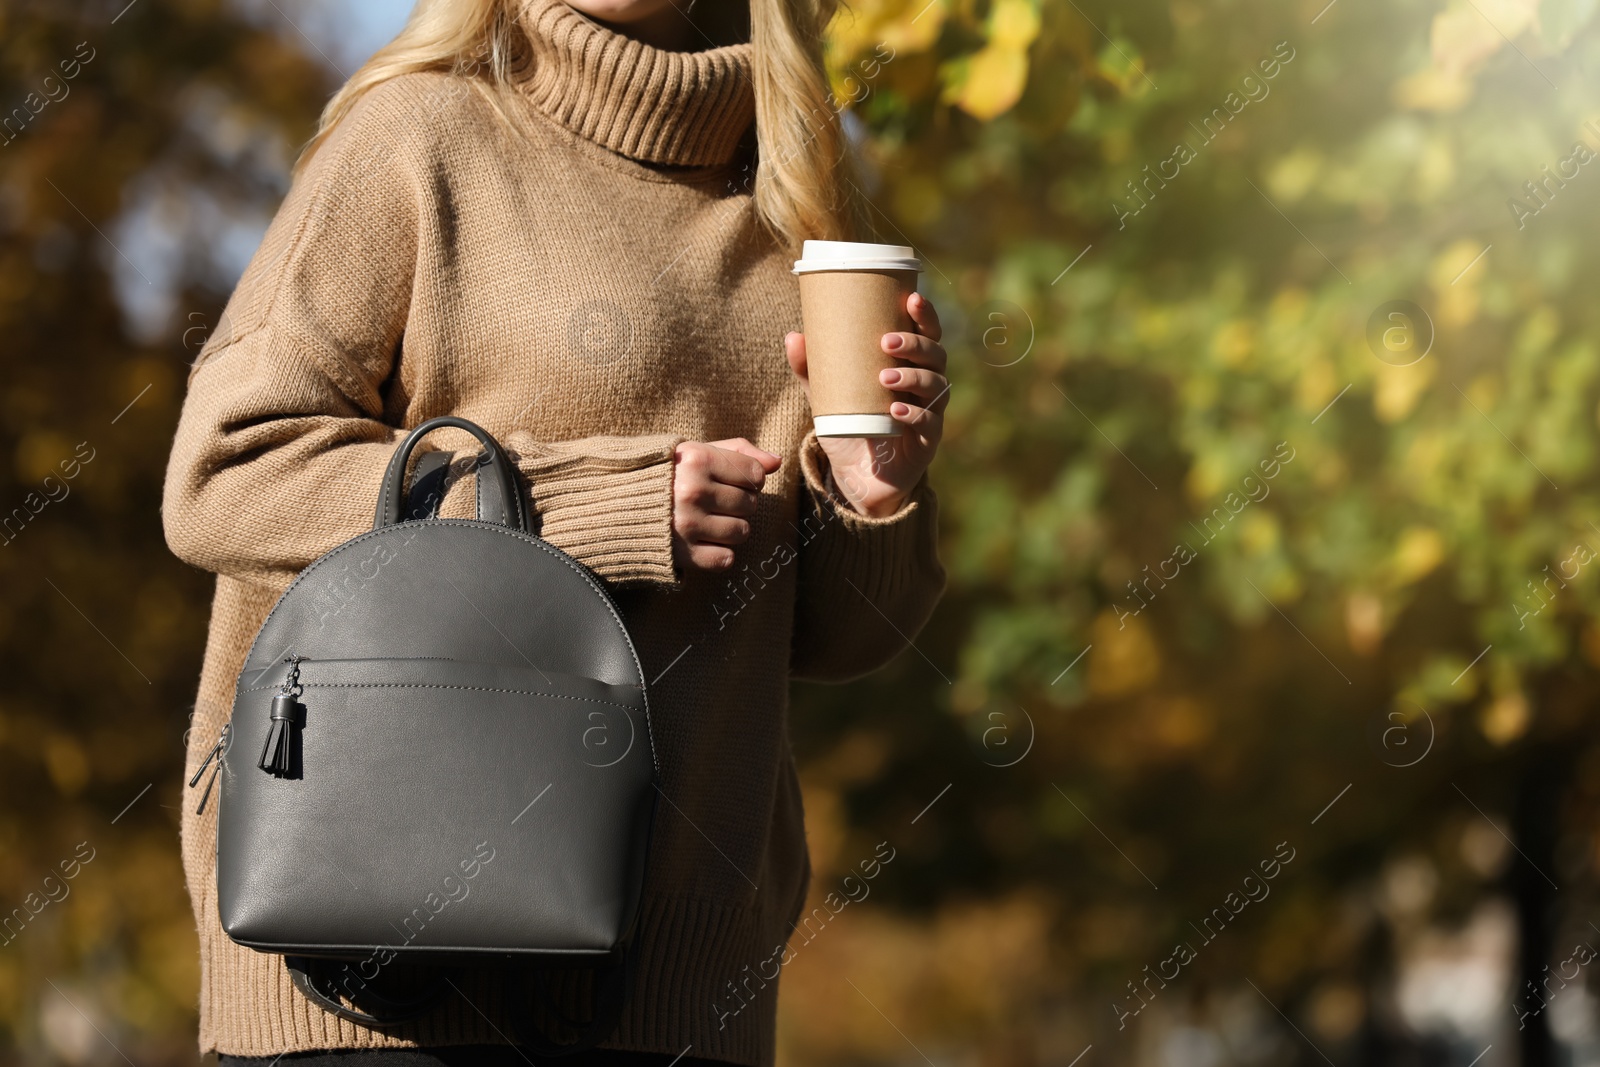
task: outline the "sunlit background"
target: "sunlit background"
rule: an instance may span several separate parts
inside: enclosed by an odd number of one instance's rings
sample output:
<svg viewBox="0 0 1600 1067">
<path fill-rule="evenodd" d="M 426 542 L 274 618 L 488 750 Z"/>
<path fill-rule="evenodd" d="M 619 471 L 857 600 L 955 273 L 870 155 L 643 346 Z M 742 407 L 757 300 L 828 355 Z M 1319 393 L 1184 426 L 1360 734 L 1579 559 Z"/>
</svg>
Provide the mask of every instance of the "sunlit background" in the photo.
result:
<svg viewBox="0 0 1600 1067">
<path fill-rule="evenodd" d="M 951 589 L 927 631 L 882 673 L 844 688 L 796 686 L 791 728 L 804 779 L 816 906 L 781 977 L 781 1064 L 1513 1066 L 1600 1064 L 1600 620 L 1600 314 L 1595 211 L 1600 202 L 1600 0 L 858 0 L 832 30 L 829 54 L 880 236 L 917 246 L 948 329 L 955 385 L 935 478 Z M 121 0 L 68 4 L 8 0 L 0 9 L 0 910 L 0 1056 L 14 1064 L 194 1063 L 197 945 L 176 850 L 184 735 L 195 687 L 212 583 L 165 552 L 156 507 L 186 372 L 285 191 L 288 167 L 330 91 L 403 23 L 403 0 Z M 894 856 L 860 903 L 824 902 L 885 843 Z"/>
</svg>

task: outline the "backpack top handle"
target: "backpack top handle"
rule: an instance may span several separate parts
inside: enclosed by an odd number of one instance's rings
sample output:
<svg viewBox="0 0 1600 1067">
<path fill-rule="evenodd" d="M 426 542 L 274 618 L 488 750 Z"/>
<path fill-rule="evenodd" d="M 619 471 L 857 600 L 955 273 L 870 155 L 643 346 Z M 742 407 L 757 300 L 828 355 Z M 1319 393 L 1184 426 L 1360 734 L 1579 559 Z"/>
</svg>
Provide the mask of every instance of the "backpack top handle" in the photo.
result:
<svg viewBox="0 0 1600 1067">
<path fill-rule="evenodd" d="M 421 438 L 437 429 L 458 428 L 473 434 L 483 446 L 476 470 L 477 520 L 506 526 L 522 533 L 531 533 L 519 486 L 517 473 L 503 447 L 485 430 L 469 420 L 454 416 L 440 416 L 425 421 L 412 430 L 395 452 L 385 472 L 375 514 L 374 529 L 400 523 L 405 505 L 404 479 L 409 458 Z"/>
</svg>

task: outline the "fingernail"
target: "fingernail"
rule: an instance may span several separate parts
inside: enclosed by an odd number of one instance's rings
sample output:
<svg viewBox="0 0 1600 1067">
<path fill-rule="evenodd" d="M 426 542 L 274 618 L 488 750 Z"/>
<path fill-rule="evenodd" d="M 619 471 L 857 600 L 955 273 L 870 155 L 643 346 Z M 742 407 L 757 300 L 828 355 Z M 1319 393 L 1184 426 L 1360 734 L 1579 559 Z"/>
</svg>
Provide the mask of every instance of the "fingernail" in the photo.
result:
<svg viewBox="0 0 1600 1067">
<path fill-rule="evenodd" d="M 908 414 L 910 410 L 909 406 L 903 403 L 898 403 L 891 404 L 891 414 L 898 416 L 904 416 Z"/>
<path fill-rule="evenodd" d="M 900 348 L 903 343 L 903 339 L 897 334 L 890 334 L 885 336 L 883 343 L 883 347 L 887 350 L 892 351 Z"/>
<path fill-rule="evenodd" d="M 888 385 L 892 385 L 901 381 L 902 375 L 900 371 L 895 369 L 885 369 L 881 374 L 880 379 L 883 384 Z"/>
</svg>

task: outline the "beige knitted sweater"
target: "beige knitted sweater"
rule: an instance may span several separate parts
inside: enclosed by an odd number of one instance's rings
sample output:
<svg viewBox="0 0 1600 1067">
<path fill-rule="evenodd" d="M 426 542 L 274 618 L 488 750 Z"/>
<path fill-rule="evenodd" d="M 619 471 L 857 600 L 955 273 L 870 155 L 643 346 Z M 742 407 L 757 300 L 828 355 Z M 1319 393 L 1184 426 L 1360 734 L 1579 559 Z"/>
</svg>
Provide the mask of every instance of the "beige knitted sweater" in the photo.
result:
<svg viewBox="0 0 1600 1067">
<path fill-rule="evenodd" d="M 225 723 L 246 649 L 277 597 L 300 568 L 371 525 L 381 472 L 407 427 L 448 412 L 478 421 L 514 453 L 545 537 L 608 579 L 652 683 L 652 707 L 663 792 L 642 905 L 640 969 L 612 1047 L 766 1064 L 773 1060 L 776 983 L 754 976 L 789 934 L 810 880 L 800 798 L 786 727 L 788 679 L 845 680 L 882 666 L 923 626 L 945 584 L 936 549 L 936 499 L 925 477 L 898 514 L 877 520 L 857 514 L 826 490 L 827 460 L 810 431 L 805 393 L 781 352 L 784 332 L 801 327 L 790 259 L 760 229 L 742 178 L 753 115 L 748 44 L 683 54 L 657 50 L 602 29 L 557 0 L 529 0 L 521 19 L 534 48 L 531 74 L 505 106 L 520 135 L 465 80 L 441 74 L 405 75 L 370 93 L 341 124 L 294 185 L 192 373 L 167 477 L 163 519 L 172 551 L 218 578 L 185 775 L 193 772 Z M 215 801 L 196 816 L 194 789 L 183 813 L 183 856 L 201 943 L 200 1048 L 247 1056 L 333 1047 L 500 1042 L 508 1030 L 493 977 L 475 974 L 429 1018 L 383 1034 L 327 1016 L 295 993 L 279 958 L 234 945 L 220 929 L 215 902 Z M 782 456 L 733 572 L 716 575 L 676 568 L 671 549 L 673 451 L 677 442 L 737 436 Z M 441 513 L 471 517 L 470 481 L 456 482 Z M 450 430 L 428 440 L 465 451 L 471 439 Z"/>
</svg>

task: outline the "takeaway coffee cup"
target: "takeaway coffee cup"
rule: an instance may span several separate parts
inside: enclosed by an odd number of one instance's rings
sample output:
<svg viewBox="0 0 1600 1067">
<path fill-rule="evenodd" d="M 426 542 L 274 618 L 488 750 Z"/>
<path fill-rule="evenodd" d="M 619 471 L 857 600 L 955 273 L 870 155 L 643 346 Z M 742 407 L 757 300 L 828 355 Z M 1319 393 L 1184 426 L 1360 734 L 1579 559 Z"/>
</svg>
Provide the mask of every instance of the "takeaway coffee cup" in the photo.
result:
<svg viewBox="0 0 1600 1067">
<path fill-rule="evenodd" d="M 799 280 L 814 429 L 818 437 L 892 437 L 901 435 L 903 426 L 889 415 L 894 393 L 879 382 L 879 371 L 900 365 L 880 345 L 884 333 L 915 331 L 905 303 L 916 287 L 920 262 L 913 248 L 905 246 L 812 240 L 804 242 L 802 257 L 792 268 Z"/>
</svg>

